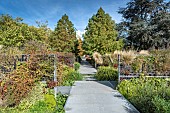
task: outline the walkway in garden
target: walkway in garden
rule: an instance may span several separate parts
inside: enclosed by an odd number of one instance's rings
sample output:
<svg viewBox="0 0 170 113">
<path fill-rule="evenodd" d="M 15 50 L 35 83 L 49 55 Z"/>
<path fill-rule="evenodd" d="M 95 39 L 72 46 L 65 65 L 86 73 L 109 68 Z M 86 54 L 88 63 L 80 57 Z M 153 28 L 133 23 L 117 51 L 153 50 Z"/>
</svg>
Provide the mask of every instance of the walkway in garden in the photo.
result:
<svg viewBox="0 0 170 113">
<path fill-rule="evenodd" d="M 66 103 L 65 108 L 66 113 L 140 113 L 116 90 L 113 89 L 114 86 L 109 82 L 107 81 L 76 81 L 70 92 L 70 94 L 68 98 Z M 79 71 L 83 74 L 93 74 L 97 71 L 95 69 L 83 59 L 82 64 Z"/>
<path fill-rule="evenodd" d="M 98 71 L 94 68 L 92 67 L 94 66 L 92 66 L 86 61 L 84 57 L 83 56 L 81 63 L 79 71 L 82 75 L 83 74 L 89 75 L 94 74 Z"/>
</svg>

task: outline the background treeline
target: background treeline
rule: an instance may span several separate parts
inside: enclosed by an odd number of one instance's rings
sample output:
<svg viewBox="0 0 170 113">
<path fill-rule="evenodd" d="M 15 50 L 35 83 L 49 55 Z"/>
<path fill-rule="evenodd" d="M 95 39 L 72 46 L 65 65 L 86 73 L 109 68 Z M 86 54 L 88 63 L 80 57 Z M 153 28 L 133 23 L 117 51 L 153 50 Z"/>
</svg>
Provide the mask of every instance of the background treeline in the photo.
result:
<svg viewBox="0 0 170 113">
<path fill-rule="evenodd" d="M 48 22 L 42 23 L 37 21 L 37 27 L 28 25 L 22 22 L 23 18 L 13 18 L 8 15 L 0 15 L 0 45 L 3 45 L 3 48 L 10 47 L 18 47 L 21 51 L 27 42 L 34 40 L 41 42 L 47 45 L 48 49 L 60 52 L 72 52 L 77 55 L 81 55 L 84 53 L 92 55 L 91 54 L 96 51 L 102 54 L 114 52 L 116 50 L 120 50 L 124 48 L 127 49 L 134 49 L 139 50 L 146 49 L 144 50 L 151 49 L 162 49 L 170 47 L 170 3 L 163 0 L 132 0 L 128 2 L 125 8 L 119 8 L 118 13 L 122 14 L 123 19 L 119 24 L 115 24 L 114 20 L 112 20 L 111 16 L 107 13 L 100 7 L 96 14 L 93 15 L 89 20 L 87 27 L 85 28 L 86 32 L 83 36 L 83 41 L 80 37 L 76 37 L 76 29 L 73 24 L 69 19 L 69 18 L 66 14 L 62 16 L 60 20 L 58 20 L 57 24 L 54 30 L 48 29 Z"/>
<path fill-rule="evenodd" d="M 120 8 L 118 12 L 123 15 L 123 20 L 119 25 L 118 23 L 119 36 L 120 38 L 124 38 L 126 43 L 126 46 L 135 48 L 136 49 L 152 49 L 156 48 L 157 49 L 168 48 L 170 45 L 170 2 L 166 2 L 165 0 L 131 0 L 131 2 L 128 2 L 126 7 L 124 8 Z"/>
</svg>

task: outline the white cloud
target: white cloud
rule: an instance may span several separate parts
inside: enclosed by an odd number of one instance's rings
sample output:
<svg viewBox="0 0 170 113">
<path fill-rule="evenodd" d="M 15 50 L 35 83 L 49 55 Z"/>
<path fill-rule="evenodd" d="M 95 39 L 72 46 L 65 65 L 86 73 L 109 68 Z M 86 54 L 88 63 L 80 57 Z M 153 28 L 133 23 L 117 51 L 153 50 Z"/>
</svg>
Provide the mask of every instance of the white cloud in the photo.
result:
<svg viewBox="0 0 170 113">
<path fill-rule="evenodd" d="M 85 30 L 82 31 L 78 30 L 76 31 L 76 35 L 77 39 L 79 36 L 82 40 L 83 39 L 82 36 L 85 32 Z"/>
</svg>

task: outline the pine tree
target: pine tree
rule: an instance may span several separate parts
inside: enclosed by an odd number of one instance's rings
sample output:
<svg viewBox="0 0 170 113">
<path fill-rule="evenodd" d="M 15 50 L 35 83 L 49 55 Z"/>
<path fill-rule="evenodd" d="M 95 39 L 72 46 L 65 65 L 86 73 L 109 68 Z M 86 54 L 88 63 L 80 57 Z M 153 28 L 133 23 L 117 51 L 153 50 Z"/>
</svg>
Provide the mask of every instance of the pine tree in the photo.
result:
<svg viewBox="0 0 170 113">
<path fill-rule="evenodd" d="M 57 25 L 49 40 L 50 42 L 51 47 L 58 52 L 74 52 L 75 50 L 75 49 L 76 33 L 72 23 L 69 19 L 69 18 L 66 14 L 64 15 L 63 15 L 61 19 L 57 22 Z"/>
<path fill-rule="evenodd" d="M 117 49 L 120 49 L 122 46 L 122 41 L 117 41 L 117 36 L 118 34 L 116 30 L 115 29 L 115 23 L 111 18 L 109 15 L 110 14 L 105 13 L 105 12 L 101 7 L 97 12 L 97 14 L 93 15 L 89 20 L 88 26 L 86 27 L 86 31 L 84 35 L 84 45 L 83 45 L 87 53 L 87 54 L 91 54 L 96 51 L 102 54 L 109 53 L 107 52 L 112 52 Z"/>
</svg>

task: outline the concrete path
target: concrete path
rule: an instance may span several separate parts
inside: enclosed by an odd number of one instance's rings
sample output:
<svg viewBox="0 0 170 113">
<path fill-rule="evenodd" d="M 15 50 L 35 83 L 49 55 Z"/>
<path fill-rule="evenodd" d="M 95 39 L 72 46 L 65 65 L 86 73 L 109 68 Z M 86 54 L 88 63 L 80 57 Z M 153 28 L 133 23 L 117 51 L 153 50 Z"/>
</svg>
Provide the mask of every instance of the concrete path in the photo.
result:
<svg viewBox="0 0 170 113">
<path fill-rule="evenodd" d="M 83 56 L 81 63 L 80 68 L 78 71 L 82 74 L 94 74 L 98 71 L 90 65 Z"/>
<path fill-rule="evenodd" d="M 76 81 L 74 85 L 71 90 L 70 95 L 67 100 L 65 107 L 66 113 L 140 113 L 120 94 L 117 90 L 113 90 L 112 88 L 113 86 L 107 81 L 99 81 L 101 82 L 93 81 Z"/>
</svg>

